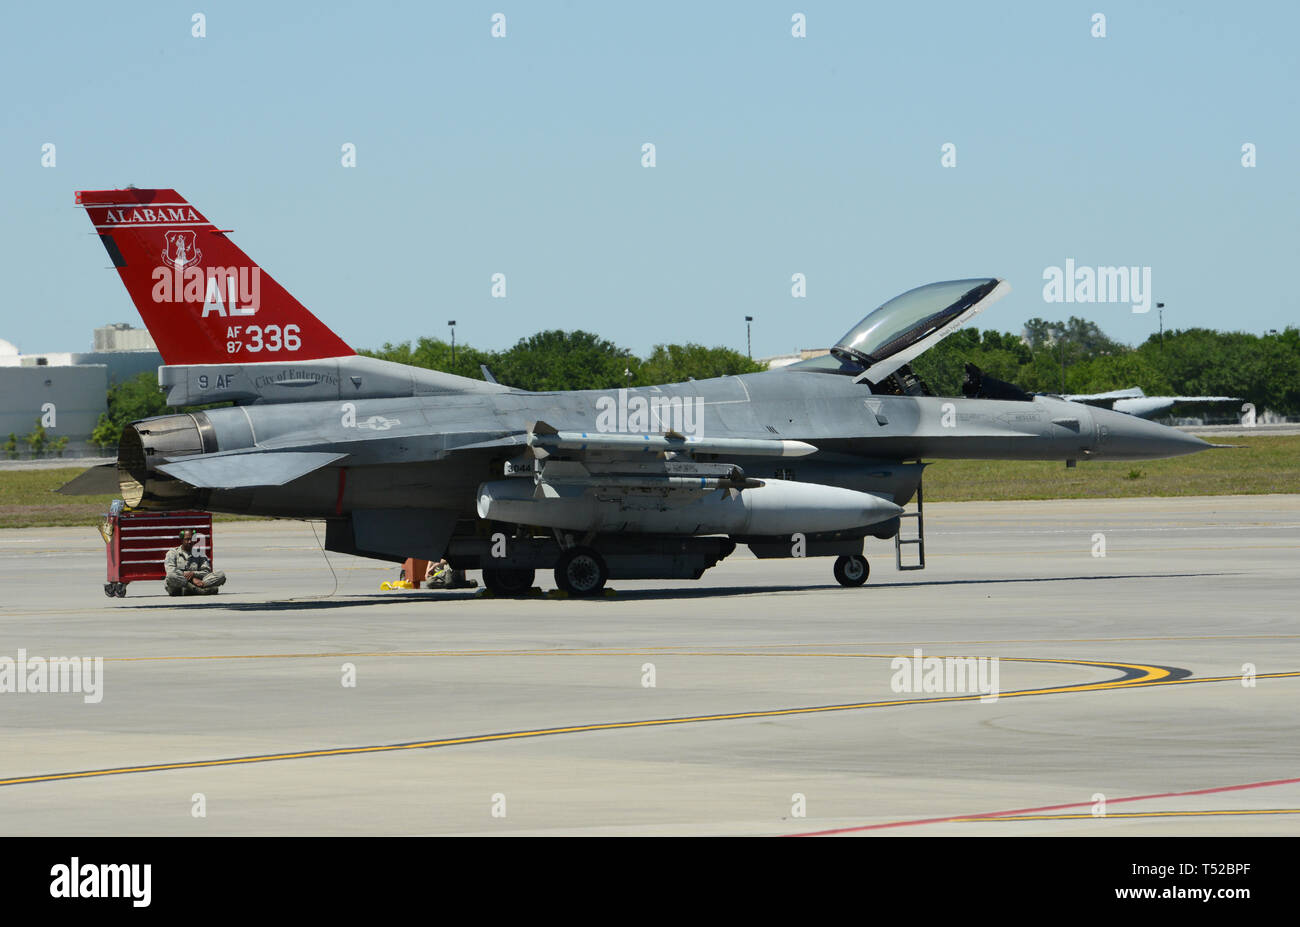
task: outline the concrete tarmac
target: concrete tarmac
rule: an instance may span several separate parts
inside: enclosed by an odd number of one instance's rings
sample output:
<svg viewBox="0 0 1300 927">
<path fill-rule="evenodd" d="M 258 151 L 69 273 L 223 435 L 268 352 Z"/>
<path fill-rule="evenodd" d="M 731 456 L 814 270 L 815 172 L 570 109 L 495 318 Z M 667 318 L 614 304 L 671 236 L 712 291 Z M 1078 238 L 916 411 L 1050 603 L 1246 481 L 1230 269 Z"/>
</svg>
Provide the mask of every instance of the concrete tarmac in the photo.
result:
<svg viewBox="0 0 1300 927">
<path fill-rule="evenodd" d="M 322 532 L 297 521 L 218 524 L 215 563 L 231 577 L 218 597 L 170 599 L 158 583 L 132 584 L 125 600 L 104 597 L 104 548 L 93 526 L 0 531 L 0 657 L 103 657 L 102 701 L 88 704 L 81 693 L 0 692 L 0 830 L 8 835 L 429 834 L 1278 835 L 1300 831 L 1300 577 L 1300 496 L 1276 496 L 935 504 L 927 507 L 927 570 L 896 572 L 892 544 L 868 541 L 873 576 L 863 589 L 839 588 L 827 559 L 756 561 L 743 550 L 695 582 L 615 581 L 616 595 L 597 600 L 482 598 L 475 592 L 378 592 L 397 567 L 321 552 Z M 983 702 L 975 691 L 904 691 L 916 677 L 892 659 L 921 656 L 997 657 L 999 699 Z"/>
</svg>

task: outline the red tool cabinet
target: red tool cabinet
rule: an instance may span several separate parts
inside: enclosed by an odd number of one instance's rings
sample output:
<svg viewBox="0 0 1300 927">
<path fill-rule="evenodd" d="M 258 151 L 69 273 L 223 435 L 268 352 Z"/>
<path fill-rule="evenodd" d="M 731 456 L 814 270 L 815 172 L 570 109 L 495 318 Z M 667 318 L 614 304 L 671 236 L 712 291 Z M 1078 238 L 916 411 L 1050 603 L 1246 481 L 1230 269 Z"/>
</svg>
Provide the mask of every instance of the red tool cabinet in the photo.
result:
<svg viewBox="0 0 1300 927">
<path fill-rule="evenodd" d="M 105 594 L 111 597 L 125 597 L 127 583 L 150 580 L 162 581 L 165 575 L 164 559 L 168 551 L 178 546 L 180 529 L 193 528 L 196 534 L 195 548 L 215 563 L 212 532 L 212 515 L 206 512 L 135 513 L 135 512 L 105 515 L 101 530 L 106 542 L 107 568 L 107 581 L 104 587 Z"/>
</svg>

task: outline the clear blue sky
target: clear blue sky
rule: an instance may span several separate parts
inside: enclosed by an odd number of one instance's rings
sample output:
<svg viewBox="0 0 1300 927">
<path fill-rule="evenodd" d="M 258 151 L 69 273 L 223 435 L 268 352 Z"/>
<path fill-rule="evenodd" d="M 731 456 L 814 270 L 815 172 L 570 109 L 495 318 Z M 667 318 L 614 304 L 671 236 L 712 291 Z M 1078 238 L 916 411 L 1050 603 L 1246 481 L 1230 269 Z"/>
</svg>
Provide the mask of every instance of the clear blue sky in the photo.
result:
<svg viewBox="0 0 1300 927">
<path fill-rule="evenodd" d="M 744 314 L 754 315 L 754 356 L 829 345 L 875 304 L 923 282 L 986 274 L 1009 278 L 1014 291 L 977 324 L 1017 332 L 1026 318 L 1082 315 L 1131 344 L 1155 330 L 1157 314 L 1135 315 L 1123 304 L 1044 304 L 1042 270 L 1063 263 L 1149 265 L 1168 328 L 1204 326 L 1262 332 L 1300 319 L 1294 278 L 1300 217 L 1299 3 L 1140 2 L 763 3 L 241 3 L 11 3 L 1 42 L 4 297 L 0 336 L 29 351 L 86 350 L 97 324 L 140 320 L 72 196 L 76 188 L 175 186 L 346 341 L 362 348 L 445 330 L 455 317 L 458 341 L 499 349 L 541 328 L 590 329 L 642 354 L 658 341 L 744 346 Z M 790 298 L 790 275 L 807 274 L 807 299 Z M 507 274 L 508 298 L 490 298 L 492 273 Z M 791 38 L 791 13 L 806 13 L 808 38 Z M 340 167 L 340 145 L 356 144 L 358 167 Z M 507 38 L 490 37 L 492 13 L 506 14 Z M 207 38 L 191 37 L 191 13 L 206 14 Z M 942 143 L 957 145 L 957 167 L 940 167 Z M 657 167 L 641 167 L 641 143 L 657 145 Z M 43 143 L 57 144 L 57 167 L 40 167 Z M 1257 145 L 1257 168 L 1240 166 L 1244 142 Z M 1106 39 L 1090 36 L 1095 11 L 1106 13 Z"/>
</svg>

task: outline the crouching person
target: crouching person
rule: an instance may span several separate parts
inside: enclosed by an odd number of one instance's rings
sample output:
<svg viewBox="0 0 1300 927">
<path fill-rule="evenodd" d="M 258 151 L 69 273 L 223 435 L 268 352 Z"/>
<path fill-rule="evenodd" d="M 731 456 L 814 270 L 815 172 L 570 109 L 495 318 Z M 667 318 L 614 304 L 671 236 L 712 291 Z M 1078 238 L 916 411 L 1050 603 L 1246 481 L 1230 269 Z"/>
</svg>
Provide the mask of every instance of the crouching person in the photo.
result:
<svg viewBox="0 0 1300 927">
<path fill-rule="evenodd" d="M 168 594 L 174 596 L 197 594 L 216 594 L 219 588 L 226 580 L 225 573 L 212 570 L 210 559 L 194 549 L 195 533 L 193 529 L 184 529 L 179 533 L 180 545 L 168 552 L 165 559 L 165 583 Z"/>
</svg>

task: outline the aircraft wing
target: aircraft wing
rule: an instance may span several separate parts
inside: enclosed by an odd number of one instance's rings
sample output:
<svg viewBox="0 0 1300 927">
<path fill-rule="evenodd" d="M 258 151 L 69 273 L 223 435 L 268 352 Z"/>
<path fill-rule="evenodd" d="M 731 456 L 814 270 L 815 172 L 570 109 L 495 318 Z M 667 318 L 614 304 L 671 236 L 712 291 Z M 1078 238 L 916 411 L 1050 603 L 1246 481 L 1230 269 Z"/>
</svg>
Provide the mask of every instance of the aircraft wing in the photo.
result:
<svg viewBox="0 0 1300 927">
<path fill-rule="evenodd" d="M 670 431 L 660 434 L 640 434 L 585 432 L 561 432 L 541 421 L 531 424 L 527 442 L 535 456 L 543 457 L 559 452 L 583 454 L 589 452 L 607 453 L 616 456 L 636 456 L 669 452 L 692 454 L 734 454 L 751 456 L 800 457 L 817 452 L 816 446 L 800 441 L 780 439 L 744 438 L 703 438 Z"/>
<path fill-rule="evenodd" d="M 1087 402 L 1133 398 L 1144 398 L 1145 394 L 1140 387 L 1129 388 L 1089 394 L 1070 394 L 1060 397 L 1068 401 Z"/>
<path fill-rule="evenodd" d="M 452 454 L 460 451 L 516 447 L 526 449 L 539 458 L 554 456 L 580 456 L 597 453 L 614 457 L 642 458 L 647 454 L 657 455 L 662 453 L 792 457 L 800 457 L 817 452 L 816 446 L 805 442 L 785 439 L 738 438 L 703 438 L 669 431 L 658 434 L 640 434 L 560 431 L 543 421 L 532 422 L 528 431 L 448 449 L 445 453 Z"/>
<path fill-rule="evenodd" d="M 1216 396 L 1147 396 L 1140 387 L 1135 387 L 1101 393 L 1064 395 L 1064 399 L 1109 409 L 1143 418 L 1149 418 L 1179 403 L 1235 402 L 1240 401 L 1238 397 Z"/>
<path fill-rule="evenodd" d="M 1114 411 L 1133 415 L 1144 418 L 1148 418 L 1173 406 L 1178 403 L 1236 401 L 1233 397 L 1191 397 L 1169 396 L 1148 396 L 1139 398 L 1118 399 L 1114 401 L 1111 407 Z"/>
<path fill-rule="evenodd" d="M 1067 400 L 1087 403 L 1105 401 L 1115 401 L 1129 399 L 1146 399 L 1154 401 L 1160 401 L 1171 404 L 1177 402 L 1217 402 L 1240 401 L 1240 397 L 1222 396 L 1147 396 L 1140 387 L 1129 388 L 1090 394 L 1070 394 L 1060 397 Z"/>
<path fill-rule="evenodd" d="M 556 499 L 595 490 L 614 491 L 630 499 L 645 499 L 647 492 L 661 503 L 671 498 L 678 504 L 721 489 L 733 491 L 764 486 L 767 481 L 748 478 L 739 467 L 725 461 L 692 459 L 694 455 L 798 457 L 817 452 L 816 446 L 801 441 L 753 438 L 704 438 L 673 432 L 641 434 L 561 431 L 543 421 L 534 421 L 527 431 L 447 450 L 450 455 L 466 450 L 519 448 L 519 455 L 505 463 L 506 480 L 486 482 L 479 490 L 498 503 L 523 491 L 528 498 Z M 533 476 L 527 483 L 511 477 Z"/>
</svg>

